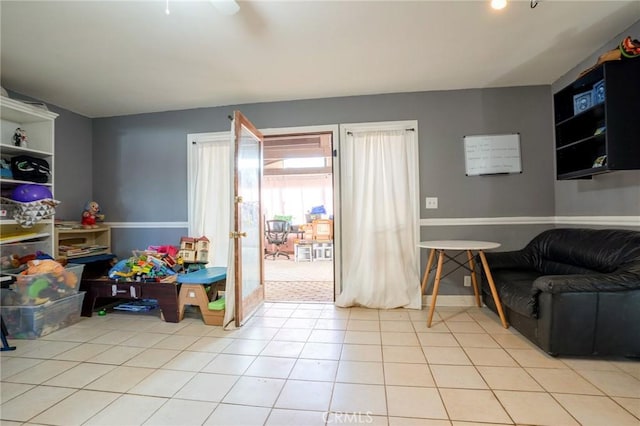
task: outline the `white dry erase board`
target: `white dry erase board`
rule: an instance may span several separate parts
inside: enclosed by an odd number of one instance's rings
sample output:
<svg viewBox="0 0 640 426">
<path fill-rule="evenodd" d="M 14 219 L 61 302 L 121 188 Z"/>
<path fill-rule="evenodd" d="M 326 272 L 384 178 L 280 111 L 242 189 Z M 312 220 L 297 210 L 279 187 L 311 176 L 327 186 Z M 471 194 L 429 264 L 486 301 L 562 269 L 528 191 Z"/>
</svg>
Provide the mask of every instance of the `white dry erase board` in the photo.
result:
<svg viewBox="0 0 640 426">
<path fill-rule="evenodd" d="M 516 133 L 514 134 L 490 135 L 481 135 L 465 136 L 463 139 L 464 143 L 465 161 L 465 172 L 467 176 L 473 176 L 493 174 L 521 173 L 520 135 Z"/>
</svg>

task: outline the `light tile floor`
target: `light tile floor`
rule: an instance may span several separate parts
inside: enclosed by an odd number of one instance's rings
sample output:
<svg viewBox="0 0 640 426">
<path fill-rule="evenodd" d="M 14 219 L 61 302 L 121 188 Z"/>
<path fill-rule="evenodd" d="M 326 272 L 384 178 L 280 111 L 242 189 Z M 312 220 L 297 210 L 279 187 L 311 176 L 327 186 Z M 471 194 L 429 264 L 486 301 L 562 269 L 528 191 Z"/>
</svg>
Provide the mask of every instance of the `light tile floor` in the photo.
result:
<svg viewBox="0 0 640 426">
<path fill-rule="evenodd" d="M 244 328 L 231 331 L 204 325 L 199 318 L 188 318 L 177 324 L 165 323 L 153 316 L 119 313 L 82 319 L 79 323 L 34 341 L 13 340 L 18 350 L 0 354 L 1 425 L 64 425 L 315 425 L 338 424 L 395 425 L 450 425 L 495 424 L 544 425 L 640 425 L 640 362 L 627 359 L 550 358 L 512 329 L 503 330 L 494 314 L 486 309 L 438 307 L 433 328 L 426 328 L 426 311 L 342 309 L 329 304 L 284 304 L 266 303 Z"/>
</svg>

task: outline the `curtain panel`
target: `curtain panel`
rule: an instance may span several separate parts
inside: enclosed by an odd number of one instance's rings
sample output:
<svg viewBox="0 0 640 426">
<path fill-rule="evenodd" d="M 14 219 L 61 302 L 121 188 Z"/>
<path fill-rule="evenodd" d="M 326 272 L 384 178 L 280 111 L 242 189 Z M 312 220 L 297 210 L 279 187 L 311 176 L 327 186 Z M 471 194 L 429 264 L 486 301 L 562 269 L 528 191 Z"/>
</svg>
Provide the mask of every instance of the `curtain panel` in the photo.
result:
<svg viewBox="0 0 640 426">
<path fill-rule="evenodd" d="M 336 298 L 336 305 L 345 307 L 354 306 L 388 309 L 403 307 L 421 309 L 421 301 L 417 243 L 419 222 L 418 211 L 418 172 L 417 167 L 418 149 L 414 131 L 403 130 L 361 131 L 348 132 L 345 140 L 341 142 L 340 162 L 341 168 L 342 274 L 343 292 Z"/>
</svg>

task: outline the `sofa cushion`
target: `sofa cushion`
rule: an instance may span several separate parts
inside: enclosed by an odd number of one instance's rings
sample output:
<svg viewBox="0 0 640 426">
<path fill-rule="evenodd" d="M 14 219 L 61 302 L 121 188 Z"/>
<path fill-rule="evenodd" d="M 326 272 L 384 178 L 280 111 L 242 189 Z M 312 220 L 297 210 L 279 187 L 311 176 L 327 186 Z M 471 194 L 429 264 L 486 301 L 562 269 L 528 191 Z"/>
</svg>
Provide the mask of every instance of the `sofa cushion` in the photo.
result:
<svg viewBox="0 0 640 426">
<path fill-rule="evenodd" d="M 540 267 L 542 275 L 558 275 L 593 274 L 598 272 L 593 270 L 579 266 L 553 261 L 555 260 L 546 259 L 541 263 Z"/>
<path fill-rule="evenodd" d="M 541 272 L 548 268 L 553 269 L 555 265 L 547 266 L 549 262 L 556 264 L 570 265 L 593 272 L 609 273 L 617 270 L 624 265 L 640 263 L 640 233 L 628 230 L 606 229 L 600 230 L 567 228 L 565 229 L 554 229 L 543 232 L 532 240 L 525 250 L 531 252 L 535 258 L 536 268 Z M 544 272 L 548 274 L 556 274 L 559 272 Z M 587 273 L 585 272 L 569 272 L 573 273 Z"/>
<path fill-rule="evenodd" d="M 502 304 L 517 312 L 522 315 L 532 318 L 536 318 L 537 314 L 537 291 L 532 288 L 532 282 L 541 275 L 538 271 L 531 269 L 501 269 L 500 271 L 491 272 Z M 483 292 L 490 294 L 490 289 L 486 280 L 483 280 Z"/>
</svg>

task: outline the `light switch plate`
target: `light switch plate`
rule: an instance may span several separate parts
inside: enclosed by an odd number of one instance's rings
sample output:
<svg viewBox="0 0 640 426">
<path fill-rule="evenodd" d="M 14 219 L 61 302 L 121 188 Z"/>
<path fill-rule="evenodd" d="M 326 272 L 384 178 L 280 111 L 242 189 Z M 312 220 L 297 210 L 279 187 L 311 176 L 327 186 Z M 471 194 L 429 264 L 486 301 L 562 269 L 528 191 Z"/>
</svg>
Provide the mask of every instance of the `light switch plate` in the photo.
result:
<svg viewBox="0 0 640 426">
<path fill-rule="evenodd" d="M 438 198 L 436 197 L 426 197 L 426 206 L 425 204 L 426 209 L 437 209 L 438 207 Z"/>
</svg>

